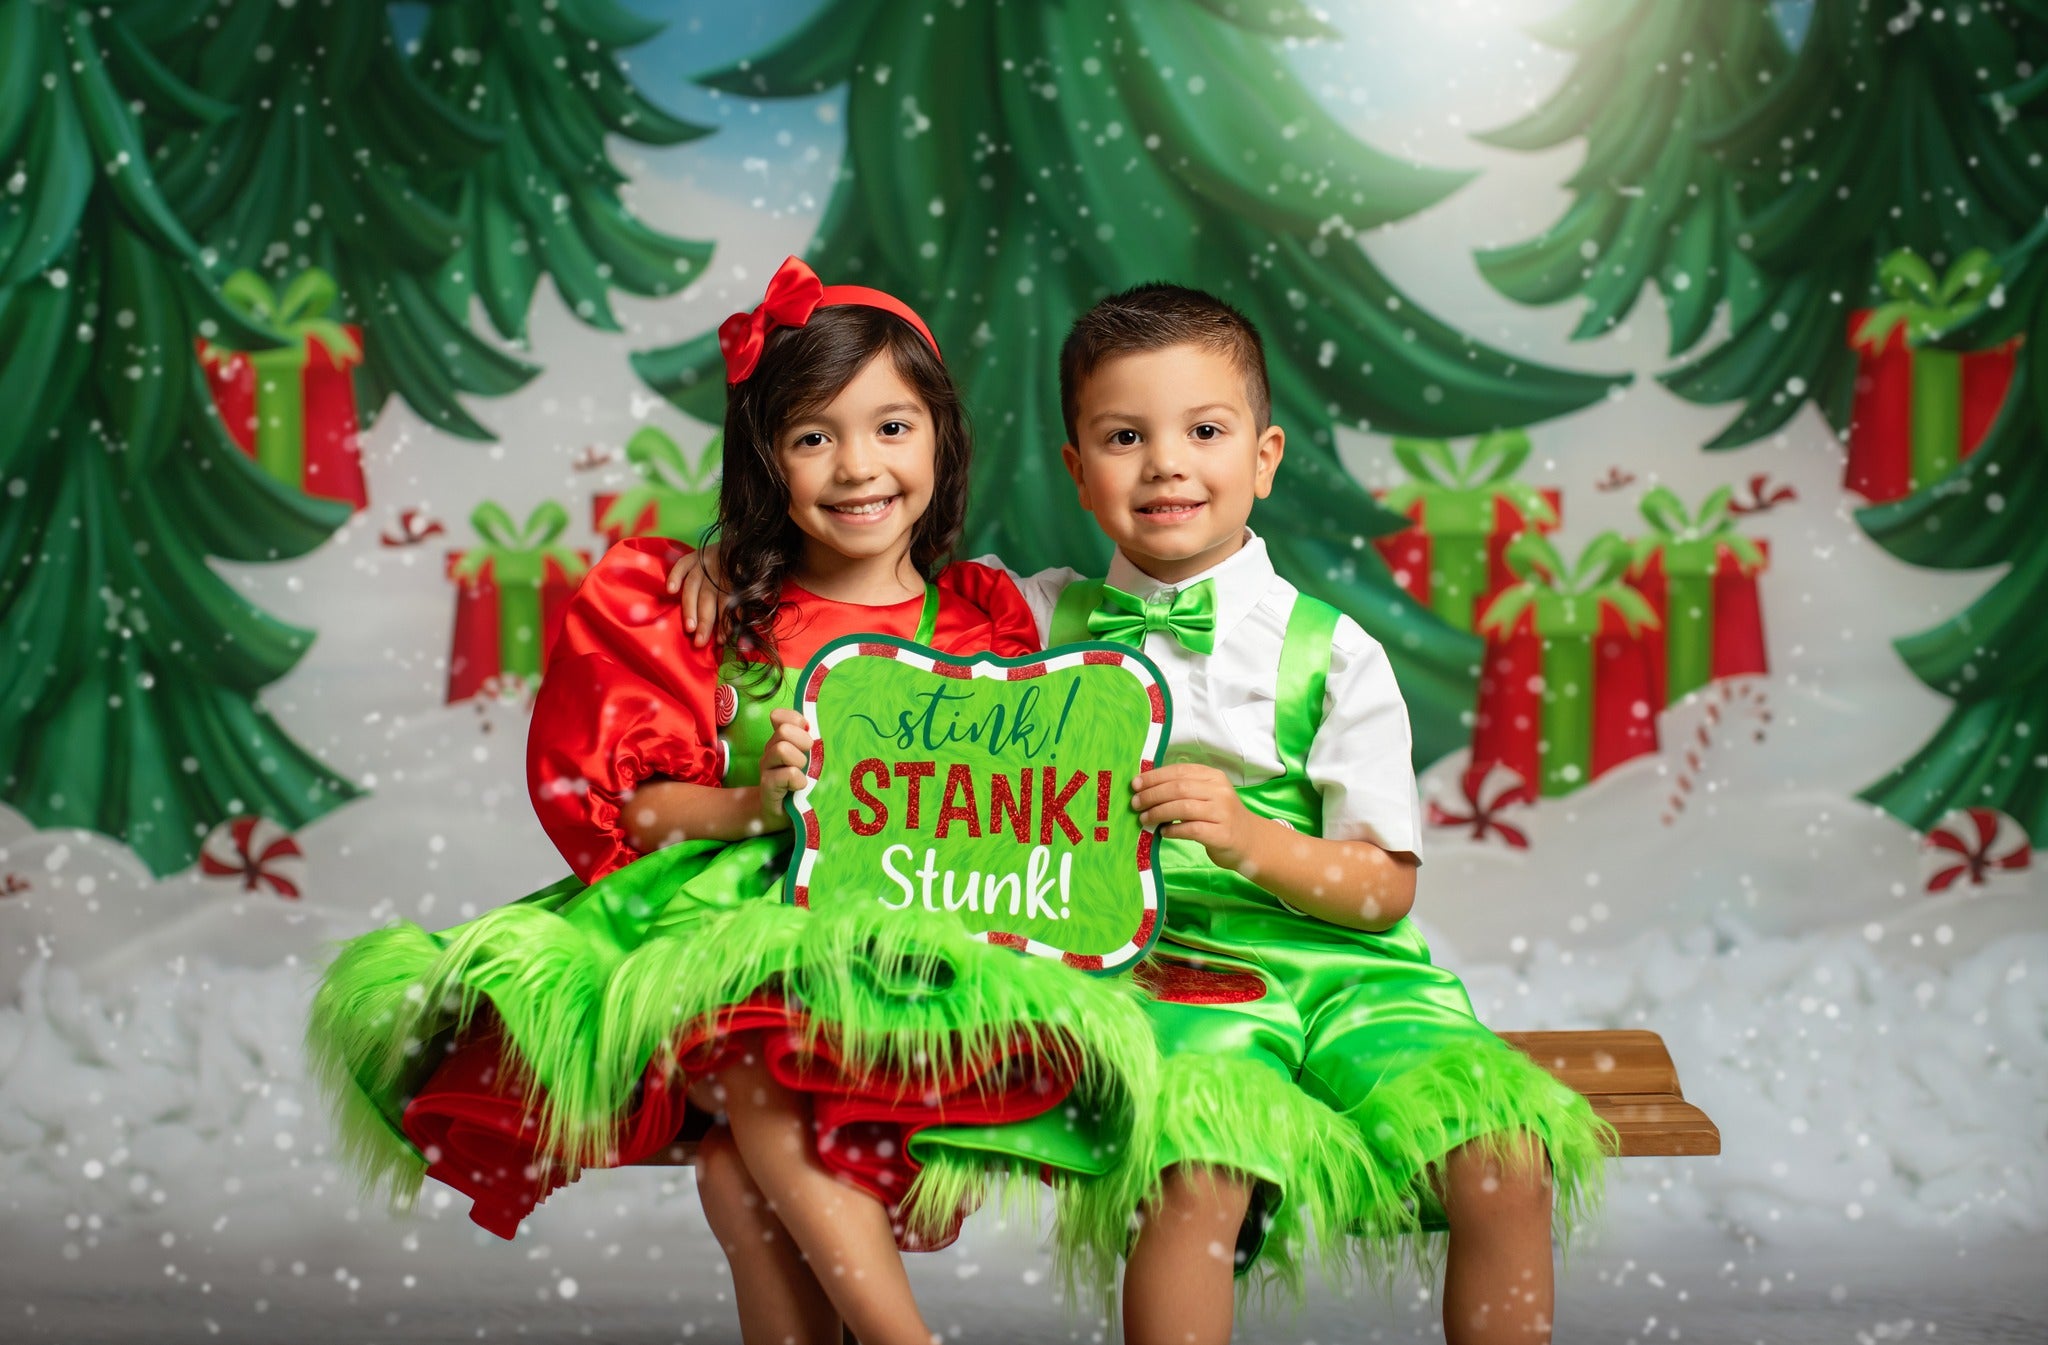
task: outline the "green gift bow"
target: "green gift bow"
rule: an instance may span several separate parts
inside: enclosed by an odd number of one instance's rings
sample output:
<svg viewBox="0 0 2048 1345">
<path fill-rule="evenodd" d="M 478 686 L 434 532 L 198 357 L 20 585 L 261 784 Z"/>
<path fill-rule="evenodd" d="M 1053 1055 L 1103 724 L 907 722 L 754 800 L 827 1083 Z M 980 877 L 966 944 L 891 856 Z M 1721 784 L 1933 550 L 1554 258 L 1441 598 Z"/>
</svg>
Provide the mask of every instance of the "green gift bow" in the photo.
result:
<svg viewBox="0 0 2048 1345">
<path fill-rule="evenodd" d="M 500 596 L 500 675 L 536 678 L 541 673 L 542 587 L 552 560 L 569 580 L 580 578 L 587 566 L 580 555 L 556 541 L 569 526 L 570 512 L 557 501 L 544 502 L 533 511 L 521 528 L 501 505 L 486 500 L 471 513 L 470 522 L 484 543 L 466 550 L 452 568 L 453 577 L 472 585 L 488 570 Z"/>
<path fill-rule="evenodd" d="M 1568 566 L 1549 537 L 1528 532 L 1509 545 L 1505 560 L 1520 582 L 1497 595 L 1480 619 L 1480 630 L 1504 638 L 1514 633 L 1524 613 L 1529 613 L 1542 640 L 1542 699 L 1539 729 L 1540 793 L 1549 797 L 1569 793 L 1590 780 L 1595 693 L 1593 637 L 1599 633 L 1603 606 L 1612 604 L 1632 631 L 1658 627 L 1657 616 L 1641 594 L 1622 580 L 1631 558 L 1631 547 L 1618 533 L 1607 532 L 1587 544 L 1575 566 Z"/>
<path fill-rule="evenodd" d="M 1388 490 L 1382 498 L 1387 508 L 1404 513 L 1418 500 L 1424 502 L 1425 522 L 1434 533 L 1476 532 L 1482 535 L 1492 532 L 1494 499 L 1505 495 L 1531 524 L 1556 524 L 1556 517 L 1547 498 L 1535 487 L 1510 479 L 1532 452 L 1529 437 L 1523 430 L 1506 430 L 1478 437 L 1461 463 L 1447 440 L 1396 438 L 1391 447 L 1396 459 L 1413 479 Z"/>
<path fill-rule="evenodd" d="M 302 349 L 308 337 L 318 339 L 338 363 L 359 362 L 362 351 L 344 325 L 326 316 L 340 295 L 335 280 L 318 267 L 303 271 L 286 285 L 282 299 L 258 273 L 245 269 L 232 273 L 222 285 L 221 294 L 229 304 Z"/>
<path fill-rule="evenodd" d="M 1758 544 L 1735 530 L 1731 508 L 1732 491 L 1724 486 L 1710 494 L 1696 513 L 1689 515 L 1679 497 L 1666 487 L 1656 487 L 1645 496 L 1638 508 L 1654 530 L 1633 545 L 1634 562 L 1639 566 L 1660 556 L 1666 583 L 1666 659 L 1665 704 L 1673 703 L 1711 680 L 1716 576 L 1724 547 L 1746 574 L 1761 568 L 1764 558 Z"/>
<path fill-rule="evenodd" d="M 1214 580 L 1206 579 L 1178 592 L 1170 601 L 1144 600 L 1110 585 L 1102 586 L 1101 605 L 1087 615 L 1086 628 L 1091 637 L 1142 649 L 1146 634 L 1163 630 L 1190 652 L 1206 655 L 1213 653 L 1217 601 Z"/>
<path fill-rule="evenodd" d="M 247 354 L 255 377 L 255 456 L 260 467 L 276 480 L 295 488 L 303 488 L 305 424 L 302 380 L 313 340 L 319 340 L 339 366 L 361 360 L 361 349 L 344 325 L 327 317 L 339 294 L 333 278 L 318 268 L 309 268 L 287 284 L 282 300 L 258 273 L 245 269 L 233 273 L 222 285 L 222 297 L 233 307 L 287 340 L 282 347 Z M 209 344 L 204 353 L 208 359 L 223 359 L 223 351 Z"/>
<path fill-rule="evenodd" d="M 626 458 L 643 479 L 620 493 L 600 517 L 599 530 L 632 533 L 640 517 L 651 507 L 655 512 L 656 534 L 695 545 L 716 521 L 718 504 L 715 483 L 718 465 L 722 463 L 722 435 L 714 436 L 699 458 L 699 465 L 693 469 L 684 460 L 681 449 L 669 435 L 653 425 L 638 429 L 625 446 Z"/>
<path fill-rule="evenodd" d="M 1479 436 L 1461 462 L 1446 440 L 1397 438 L 1391 447 L 1397 460 L 1413 479 L 1384 493 L 1383 505 L 1402 514 L 1421 501 L 1421 523 L 1431 539 L 1430 607 L 1448 623 L 1463 630 L 1472 630 L 1475 605 L 1490 586 L 1488 543 L 1497 523 L 1496 500 L 1506 498 L 1532 527 L 1554 525 L 1558 519 L 1549 501 L 1538 489 L 1511 479 L 1528 457 L 1532 447 L 1525 431 L 1511 430 Z"/>
<path fill-rule="evenodd" d="M 1632 559 L 1632 548 L 1618 533 L 1609 531 L 1593 539 L 1581 553 L 1576 565 L 1568 566 L 1552 541 L 1542 534 L 1525 533 L 1507 547 L 1506 562 L 1519 581 L 1496 596 L 1479 620 L 1480 630 L 1503 637 L 1511 634 L 1525 611 L 1531 612 L 1537 633 L 1544 636 L 1591 636 L 1599 632 L 1602 604 L 1613 604 L 1632 630 L 1658 628 L 1659 622 L 1653 609 L 1637 590 L 1621 580 Z"/>
<path fill-rule="evenodd" d="M 1930 265 L 1907 248 L 1891 253 L 1880 266 L 1878 282 L 1893 300 L 1871 311 L 1851 338 L 1854 346 L 1872 355 L 1881 353 L 1892 332 L 1903 323 L 1911 355 L 1908 484 L 1915 492 L 1946 476 L 1958 464 L 1962 454 L 1963 374 L 1962 354 L 1926 344 L 1972 317 L 1994 293 L 2002 272 L 1989 251 L 1974 248 L 1956 260 L 1939 278 Z"/>
<path fill-rule="evenodd" d="M 1647 493 L 1638 509 L 1653 531 L 1633 544 L 1633 561 L 1639 565 L 1661 553 L 1665 575 L 1692 574 L 1711 576 L 1718 570 L 1720 548 L 1725 546 L 1745 570 L 1753 570 L 1764 564 L 1761 550 L 1753 540 L 1735 530 L 1731 487 L 1718 488 L 1705 499 L 1696 514 L 1689 514 L 1677 493 L 1661 485 Z"/>
<path fill-rule="evenodd" d="M 1938 276 L 1931 265 L 1909 248 L 1900 248 L 1886 257 L 1879 267 L 1878 284 L 1892 298 L 1869 312 L 1851 340 L 1854 346 L 1881 349 L 1894 329 L 1904 323 L 1909 344 L 1920 345 L 1968 319 L 1989 300 L 2002 275 L 2000 267 L 1990 250 L 1972 249 L 1954 261 L 1944 275 Z"/>
</svg>

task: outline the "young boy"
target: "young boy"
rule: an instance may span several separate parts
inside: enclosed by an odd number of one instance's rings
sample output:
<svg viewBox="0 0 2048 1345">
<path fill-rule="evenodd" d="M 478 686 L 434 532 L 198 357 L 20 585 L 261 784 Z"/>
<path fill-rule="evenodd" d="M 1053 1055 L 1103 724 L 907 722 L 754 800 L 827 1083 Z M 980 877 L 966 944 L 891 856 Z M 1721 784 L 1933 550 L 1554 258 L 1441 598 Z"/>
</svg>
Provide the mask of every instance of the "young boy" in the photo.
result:
<svg viewBox="0 0 2048 1345">
<path fill-rule="evenodd" d="M 1552 1199 L 1567 1214 L 1602 1171 L 1604 1128 L 1584 1101 L 1478 1024 L 1460 981 L 1430 963 L 1427 946 L 1406 918 L 1414 897 L 1421 835 L 1407 714 L 1384 650 L 1355 623 L 1279 578 L 1246 521 L 1282 463 L 1284 431 L 1273 423 L 1261 338 L 1242 314 L 1205 293 L 1155 283 L 1104 300 L 1077 321 L 1062 350 L 1063 457 L 1085 507 L 1117 547 L 1104 582 L 1057 570 L 1019 581 L 1049 644 L 1103 638 L 1142 647 L 1171 685 L 1175 741 L 1165 763 L 1133 782 L 1133 807 L 1161 827 L 1167 925 L 1145 973 L 1165 1066 L 1158 1162 L 1163 1177 L 1126 1264 L 1123 1317 L 1130 1343 L 1228 1341 L 1234 1276 L 1263 1258 L 1268 1272 L 1294 1282 L 1305 1240 L 1336 1250 L 1350 1234 L 1392 1245 L 1429 1226 L 1450 1228 L 1442 1314 L 1450 1345 L 1550 1339 Z"/>
</svg>

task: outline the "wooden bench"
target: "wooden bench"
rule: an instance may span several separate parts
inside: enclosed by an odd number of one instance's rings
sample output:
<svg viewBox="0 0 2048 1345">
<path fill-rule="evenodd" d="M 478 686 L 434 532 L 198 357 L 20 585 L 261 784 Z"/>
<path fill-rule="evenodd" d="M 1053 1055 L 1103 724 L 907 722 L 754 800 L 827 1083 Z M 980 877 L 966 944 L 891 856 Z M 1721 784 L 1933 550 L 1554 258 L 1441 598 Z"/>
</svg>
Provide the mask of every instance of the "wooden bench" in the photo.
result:
<svg viewBox="0 0 2048 1345">
<path fill-rule="evenodd" d="M 1719 1129 L 1704 1112 L 1684 1099 L 1675 1066 L 1660 1036 L 1648 1030 L 1592 1030 L 1582 1031 L 1505 1032 L 1499 1035 L 1590 1101 L 1596 1114 L 1613 1126 L 1620 1141 L 1616 1156 L 1709 1156 L 1721 1153 Z M 695 1147 L 694 1135 L 641 1162 L 648 1165 L 688 1164 Z"/>
<path fill-rule="evenodd" d="M 1683 1098 L 1675 1066 L 1660 1036 L 1647 1030 L 1504 1032 L 1501 1036 L 1591 1102 L 1595 1113 L 1614 1127 L 1620 1141 L 1617 1156 L 1706 1156 L 1721 1153 L 1719 1130 L 1706 1114 Z"/>
</svg>

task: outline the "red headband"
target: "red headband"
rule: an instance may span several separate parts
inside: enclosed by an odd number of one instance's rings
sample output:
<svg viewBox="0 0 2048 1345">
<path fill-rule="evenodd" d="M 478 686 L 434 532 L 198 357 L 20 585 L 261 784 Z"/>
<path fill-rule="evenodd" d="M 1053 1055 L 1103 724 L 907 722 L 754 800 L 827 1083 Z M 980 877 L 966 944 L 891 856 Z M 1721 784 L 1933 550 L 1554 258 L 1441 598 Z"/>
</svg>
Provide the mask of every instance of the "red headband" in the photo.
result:
<svg viewBox="0 0 2048 1345">
<path fill-rule="evenodd" d="M 938 346 L 926 325 L 910 307 L 889 294 L 872 288 L 848 285 L 825 286 L 802 259 L 792 256 L 772 276 L 761 304 L 748 313 L 733 313 L 718 328 L 719 345 L 725 360 L 729 385 L 744 382 L 755 372 L 768 335 L 778 327 L 803 327 L 818 308 L 840 305 L 856 305 L 880 309 L 906 321 L 939 355 Z"/>
</svg>

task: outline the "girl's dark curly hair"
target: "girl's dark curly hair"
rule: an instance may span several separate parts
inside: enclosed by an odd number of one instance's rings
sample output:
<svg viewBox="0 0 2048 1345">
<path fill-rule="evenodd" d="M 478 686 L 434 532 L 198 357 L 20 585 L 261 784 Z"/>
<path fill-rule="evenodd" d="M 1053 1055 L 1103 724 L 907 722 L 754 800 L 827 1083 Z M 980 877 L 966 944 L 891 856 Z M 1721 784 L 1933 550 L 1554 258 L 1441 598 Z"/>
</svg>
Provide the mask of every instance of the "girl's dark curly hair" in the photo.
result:
<svg viewBox="0 0 2048 1345">
<path fill-rule="evenodd" d="M 760 660 L 780 669 L 775 629 L 783 603 L 782 592 L 801 555 L 804 536 L 790 516 L 789 489 L 776 452 L 777 438 L 795 421 L 828 405 L 877 355 L 885 353 L 931 414 L 935 436 L 934 480 L 930 503 L 912 528 L 909 558 L 923 579 L 933 580 L 957 541 L 965 514 L 972 440 L 965 410 L 946 368 L 926 341 L 908 324 L 886 311 L 857 305 L 835 305 L 817 310 L 806 325 L 773 330 L 751 378 L 728 387 L 719 514 L 719 567 L 727 592 L 719 646 L 726 662 Z"/>
</svg>

